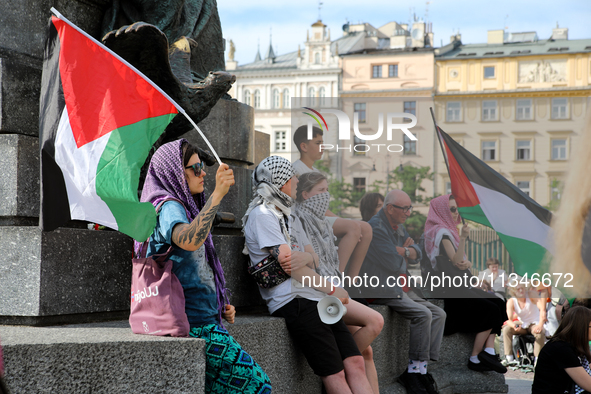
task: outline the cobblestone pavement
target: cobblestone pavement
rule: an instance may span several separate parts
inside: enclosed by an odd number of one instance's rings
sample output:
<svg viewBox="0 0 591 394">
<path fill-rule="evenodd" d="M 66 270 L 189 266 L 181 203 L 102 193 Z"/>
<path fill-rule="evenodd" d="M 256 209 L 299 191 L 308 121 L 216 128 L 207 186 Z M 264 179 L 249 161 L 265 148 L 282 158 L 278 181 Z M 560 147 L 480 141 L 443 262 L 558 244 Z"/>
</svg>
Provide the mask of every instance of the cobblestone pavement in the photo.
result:
<svg viewBox="0 0 591 394">
<path fill-rule="evenodd" d="M 509 387 L 509 394 L 527 394 L 531 393 L 531 387 L 533 382 L 534 374 L 533 372 L 525 373 L 521 371 L 517 370 L 515 371 L 509 370 L 505 375 L 506 382 Z"/>
</svg>

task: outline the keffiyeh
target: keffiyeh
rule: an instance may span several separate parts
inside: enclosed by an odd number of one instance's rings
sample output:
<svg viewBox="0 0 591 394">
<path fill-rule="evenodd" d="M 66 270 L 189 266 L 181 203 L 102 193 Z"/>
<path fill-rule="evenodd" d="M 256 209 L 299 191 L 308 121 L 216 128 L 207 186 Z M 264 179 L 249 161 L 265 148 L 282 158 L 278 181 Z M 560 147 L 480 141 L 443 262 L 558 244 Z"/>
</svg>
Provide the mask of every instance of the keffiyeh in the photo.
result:
<svg viewBox="0 0 591 394">
<path fill-rule="evenodd" d="M 253 191 L 254 197 L 242 219 L 242 225 L 244 229 L 251 211 L 259 205 L 264 205 L 277 216 L 281 224 L 282 230 L 286 239 L 286 243 L 290 246 L 290 238 L 287 227 L 287 219 L 291 213 L 291 207 L 294 201 L 292 197 L 284 193 L 280 190 L 295 174 L 291 163 L 285 158 L 278 156 L 271 156 L 266 158 L 257 166 L 252 175 Z M 243 252 L 245 254 L 249 254 L 245 245 Z M 282 212 L 277 212 L 277 208 Z"/>
<path fill-rule="evenodd" d="M 334 243 L 335 237 L 330 222 L 325 218 L 325 214 L 329 206 L 330 196 L 330 192 L 323 192 L 315 195 L 302 202 L 295 203 L 295 214 L 301 221 L 305 231 L 316 253 L 319 257 L 319 264 L 316 271 L 322 276 L 340 276 L 337 248 Z"/>
</svg>

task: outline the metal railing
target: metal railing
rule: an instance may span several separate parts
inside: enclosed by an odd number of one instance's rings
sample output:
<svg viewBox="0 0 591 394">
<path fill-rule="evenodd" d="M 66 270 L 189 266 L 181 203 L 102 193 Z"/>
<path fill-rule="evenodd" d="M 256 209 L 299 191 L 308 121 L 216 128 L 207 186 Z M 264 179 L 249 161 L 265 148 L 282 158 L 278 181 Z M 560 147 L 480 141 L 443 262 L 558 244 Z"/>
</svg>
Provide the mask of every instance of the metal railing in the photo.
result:
<svg viewBox="0 0 591 394">
<path fill-rule="evenodd" d="M 466 245 L 466 254 L 468 258 L 472 263 L 472 271 L 476 276 L 481 271 L 486 269 L 486 263 L 487 259 L 493 257 L 498 259 L 500 263 L 500 268 L 505 270 L 509 274 L 514 272 L 514 267 L 508 252 L 495 231 L 490 228 L 482 226 L 470 229 L 470 235 Z"/>
</svg>

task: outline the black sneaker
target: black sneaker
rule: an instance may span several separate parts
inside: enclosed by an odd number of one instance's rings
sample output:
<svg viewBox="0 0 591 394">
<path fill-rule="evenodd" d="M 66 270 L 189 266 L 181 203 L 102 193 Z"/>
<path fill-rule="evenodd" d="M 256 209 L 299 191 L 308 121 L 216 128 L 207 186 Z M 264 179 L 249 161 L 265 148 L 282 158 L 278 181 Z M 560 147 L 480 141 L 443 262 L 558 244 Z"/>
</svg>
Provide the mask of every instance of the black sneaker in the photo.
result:
<svg viewBox="0 0 591 394">
<path fill-rule="evenodd" d="M 437 389 L 437 385 L 434 379 L 430 373 L 428 373 L 424 375 L 420 373 L 420 378 L 422 383 L 426 390 L 429 394 L 439 394 Z"/>
<path fill-rule="evenodd" d="M 480 372 L 492 371 L 493 369 L 488 367 L 488 366 L 483 364 L 482 362 L 478 363 L 475 363 L 469 360 L 468 364 L 468 368 L 471 370 L 475 371 Z"/>
<path fill-rule="evenodd" d="M 494 371 L 503 374 L 507 372 L 507 368 L 502 365 L 497 355 L 491 355 L 485 351 L 481 351 L 478 355 L 478 359 L 488 367 Z"/>
<path fill-rule="evenodd" d="M 406 370 L 403 374 L 398 377 L 398 382 L 402 384 L 405 388 L 408 394 L 430 394 L 424 386 L 420 377 L 422 375 L 419 373 L 410 373 Z"/>
</svg>

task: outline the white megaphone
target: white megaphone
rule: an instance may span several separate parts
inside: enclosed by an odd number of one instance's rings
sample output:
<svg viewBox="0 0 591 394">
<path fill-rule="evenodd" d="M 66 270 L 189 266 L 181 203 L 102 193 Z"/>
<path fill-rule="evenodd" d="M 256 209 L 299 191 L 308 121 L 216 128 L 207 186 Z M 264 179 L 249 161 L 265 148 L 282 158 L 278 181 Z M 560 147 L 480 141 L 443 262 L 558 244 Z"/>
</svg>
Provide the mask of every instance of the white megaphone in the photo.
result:
<svg viewBox="0 0 591 394">
<path fill-rule="evenodd" d="M 338 322 L 347 312 L 346 307 L 342 303 L 338 297 L 332 296 L 326 296 L 318 302 L 317 306 L 320 318 L 323 323 L 328 324 L 334 324 Z"/>
</svg>

